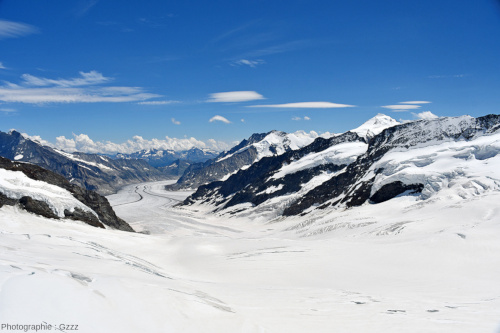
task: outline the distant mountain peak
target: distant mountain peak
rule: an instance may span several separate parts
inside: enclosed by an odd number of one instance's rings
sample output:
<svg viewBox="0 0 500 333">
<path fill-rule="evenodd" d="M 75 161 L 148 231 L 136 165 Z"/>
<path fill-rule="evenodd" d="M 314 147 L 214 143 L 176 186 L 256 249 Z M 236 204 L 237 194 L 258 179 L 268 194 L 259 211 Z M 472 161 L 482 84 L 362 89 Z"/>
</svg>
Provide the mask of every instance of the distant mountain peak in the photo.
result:
<svg viewBox="0 0 500 333">
<path fill-rule="evenodd" d="M 368 139 L 380 133 L 385 129 L 393 126 L 401 124 L 400 122 L 384 114 L 380 113 L 368 120 L 360 126 L 350 131 L 356 133 L 361 137 Z"/>
</svg>

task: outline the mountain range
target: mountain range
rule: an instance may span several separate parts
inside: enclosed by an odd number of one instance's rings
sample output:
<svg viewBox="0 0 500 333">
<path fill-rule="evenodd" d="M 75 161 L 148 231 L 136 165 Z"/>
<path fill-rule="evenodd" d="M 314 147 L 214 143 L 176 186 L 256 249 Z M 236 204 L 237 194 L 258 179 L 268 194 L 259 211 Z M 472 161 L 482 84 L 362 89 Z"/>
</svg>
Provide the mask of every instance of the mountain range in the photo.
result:
<svg viewBox="0 0 500 333">
<path fill-rule="evenodd" d="M 460 198 L 500 188 L 500 183 L 490 176 L 491 166 L 488 162 L 500 152 L 500 115 L 492 115 L 476 118 L 465 116 L 453 118 L 441 118 L 400 123 L 385 115 L 378 115 L 356 129 L 326 138 L 316 138 L 311 144 L 273 156 L 266 156 L 233 174 L 226 179 L 199 186 L 196 192 L 185 200 L 183 205 L 196 209 L 237 216 L 264 217 L 270 219 L 296 215 L 304 215 L 323 210 L 346 209 L 366 203 L 376 204 L 401 195 L 411 195 L 423 200 L 432 198 L 435 193 L 453 188 L 450 194 Z"/>
<path fill-rule="evenodd" d="M 245 139 L 228 151 L 222 153 L 215 158 L 208 160 L 203 163 L 196 163 L 189 166 L 175 184 L 168 186 L 168 188 L 173 190 L 184 189 L 194 189 L 203 184 L 226 179 L 239 170 L 247 168 L 254 163 L 265 157 L 279 155 L 292 150 L 298 149 L 311 143 L 318 137 L 318 133 L 312 132 L 299 131 L 292 133 L 287 133 L 275 130 L 267 133 L 256 133 Z"/>
<path fill-rule="evenodd" d="M 194 149 L 182 152 L 147 150 L 128 155 L 118 155 L 113 158 L 95 154 L 69 153 L 41 145 L 18 132 L 0 133 L 0 155 L 15 161 L 32 163 L 62 175 L 72 184 L 104 194 L 110 194 L 127 184 L 165 179 L 174 175 L 180 176 L 176 184 L 167 186 L 168 189 L 192 189 L 197 190 L 181 204 L 187 207 L 222 214 L 266 217 L 266 219 L 307 214 L 321 210 L 344 209 L 368 203 L 376 204 L 403 195 L 411 195 L 423 200 L 431 198 L 434 193 L 452 187 L 458 197 L 499 188 L 498 182 L 487 175 L 489 159 L 497 155 L 500 123 L 498 114 L 475 118 L 468 116 L 413 121 L 401 123 L 381 113 L 359 127 L 344 133 L 319 135 L 314 132 L 308 133 L 301 131 L 293 133 L 274 131 L 252 135 L 231 149 L 216 156 L 214 151 Z"/>
<path fill-rule="evenodd" d="M 72 183 L 89 190 L 96 191 L 103 195 L 113 194 L 120 188 L 127 184 L 175 178 L 180 176 L 188 166 L 195 162 L 204 161 L 216 155 L 213 151 L 193 148 L 189 150 L 179 152 L 155 150 L 146 150 L 131 154 L 121 154 L 112 157 L 96 154 L 78 153 L 80 152 L 69 153 L 43 145 L 14 130 L 8 133 L 0 132 L 0 155 L 11 160 L 32 163 L 62 175 Z"/>
<path fill-rule="evenodd" d="M 118 159 L 138 159 L 147 161 L 152 167 L 163 167 L 170 166 L 174 163 L 181 161 L 189 163 L 198 163 L 207 161 L 218 156 L 219 152 L 209 149 L 190 148 L 192 149 L 178 151 L 167 149 L 168 150 L 154 149 L 145 149 L 134 153 L 128 154 L 119 153 L 111 157 Z"/>
</svg>

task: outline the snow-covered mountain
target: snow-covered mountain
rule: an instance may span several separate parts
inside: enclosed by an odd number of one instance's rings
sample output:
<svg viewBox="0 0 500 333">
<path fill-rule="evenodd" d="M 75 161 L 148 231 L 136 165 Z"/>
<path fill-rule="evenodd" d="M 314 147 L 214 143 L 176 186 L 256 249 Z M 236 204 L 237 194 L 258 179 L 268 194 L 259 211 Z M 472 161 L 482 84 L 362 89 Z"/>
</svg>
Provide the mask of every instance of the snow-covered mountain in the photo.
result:
<svg viewBox="0 0 500 333">
<path fill-rule="evenodd" d="M 243 216 L 273 218 L 283 216 L 302 215 L 320 210 L 343 209 L 368 203 L 377 203 L 389 200 L 400 195 L 412 195 L 423 201 L 430 199 L 436 192 L 445 191 L 458 198 L 472 196 L 478 193 L 500 190 L 500 172 L 497 161 L 500 150 L 500 116 L 496 115 L 474 118 L 467 116 L 416 121 L 400 124 L 383 115 L 379 115 L 356 129 L 327 139 L 318 138 L 311 144 L 300 149 L 277 156 L 264 158 L 245 169 L 241 170 L 224 181 L 220 181 L 201 186 L 183 204 L 219 213 Z"/>
<path fill-rule="evenodd" d="M 169 150 L 147 149 L 130 154 L 117 154 L 113 157 L 123 159 L 141 159 L 146 161 L 151 165 L 155 167 L 163 167 L 171 165 L 179 160 L 182 163 L 186 162 L 190 164 L 193 163 L 201 163 L 213 158 L 217 157 L 219 153 L 210 149 L 190 148 L 192 149 L 180 151 Z"/>
<path fill-rule="evenodd" d="M 355 133 L 367 141 L 387 128 L 400 124 L 401 123 L 392 118 L 383 114 L 379 114 L 364 123 L 360 126 L 349 131 Z"/>
<path fill-rule="evenodd" d="M 314 141 L 319 135 L 315 132 L 298 131 L 293 133 L 287 133 L 279 131 L 273 131 L 266 133 L 254 134 L 249 138 L 242 141 L 230 150 L 223 153 L 215 158 L 202 163 L 194 164 L 189 167 L 175 185 L 169 187 L 174 189 L 185 188 L 195 188 L 202 184 L 206 184 L 214 181 L 226 179 L 232 174 L 239 170 L 247 168 L 254 163 L 265 157 L 272 156 L 278 156 L 288 151 L 295 150 L 305 146 Z"/>
<path fill-rule="evenodd" d="M 104 225 L 116 229 L 127 231 L 134 231 L 126 222 L 116 216 L 107 199 L 92 191 L 86 190 L 71 183 L 62 176 L 32 164 L 20 162 L 14 162 L 0 156 L 0 208 L 5 205 L 18 207 L 34 214 L 53 219 L 68 219 L 80 221 L 95 227 L 104 228 Z"/>
<path fill-rule="evenodd" d="M 90 190 L 96 191 L 101 194 L 108 194 L 113 193 L 126 184 L 165 179 L 169 177 L 150 165 L 146 161 L 133 159 L 114 159 L 96 154 L 74 153 L 69 153 L 45 146 L 26 137 L 14 130 L 8 133 L 0 132 L 0 156 L 13 160 L 32 163 L 62 175 L 75 184 Z"/>
</svg>

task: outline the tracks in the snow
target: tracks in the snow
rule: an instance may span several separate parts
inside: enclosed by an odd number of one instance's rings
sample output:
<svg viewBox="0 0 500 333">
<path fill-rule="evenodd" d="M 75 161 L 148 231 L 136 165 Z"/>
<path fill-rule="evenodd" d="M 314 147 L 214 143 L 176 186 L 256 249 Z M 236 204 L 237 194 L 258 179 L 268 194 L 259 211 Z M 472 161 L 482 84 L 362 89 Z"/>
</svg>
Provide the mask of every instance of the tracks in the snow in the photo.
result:
<svg viewBox="0 0 500 333">
<path fill-rule="evenodd" d="M 156 193 L 151 190 L 151 186 L 147 185 L 137 185 L 136 187 L 135 185 L 134 193 L 136 193 L 139 197 L 139 199 L 134 201 L 127 202 L 113 205 L 113 207 L 115 207 L 132 204 L 139 202 L 145 199 L 145 196 L 142 194 L 147 194 L 147 195 L 169 200 L 171 202 L 181 202 L 181 200 L 175 199 L 170 197 L 166 195 L 162 195 L 158 193 Z"/>
</svg>

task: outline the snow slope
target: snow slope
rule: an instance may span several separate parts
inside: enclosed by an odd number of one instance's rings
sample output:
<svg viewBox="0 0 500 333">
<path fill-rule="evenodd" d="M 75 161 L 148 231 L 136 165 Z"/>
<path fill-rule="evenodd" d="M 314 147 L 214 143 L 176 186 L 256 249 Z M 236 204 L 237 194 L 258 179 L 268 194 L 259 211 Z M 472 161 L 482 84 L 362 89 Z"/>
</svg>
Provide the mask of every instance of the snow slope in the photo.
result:
<svg viewBox="0 0 500 333">
<path fill-rule="evenodd" d="M 64 212 L 66 210 L 73 212 L 76 208 L 80 208 L 81 210 L 90 212 L 97 217 L 97 214 L 91 209 L 78 200 L 68 191 L 62 188 L 42 181 L 34 180 L 28 177 L 22 171 L 11 171 L 0 168 L 0 193 L 11 199 L 19 199 L 25 196 L 28 196 L 36 200 L 47 203 L 56 216 L 65 217 Z"/>
<path fill-rule="evenodd" d="M 120 216 L 128 220 L 138 230 L 149 231 L 150 235 L 91 228 L 68 221 L 63 229 L 58 222 L 23 213 L 12 207 L 2 207 L 0 214 L 0 323 L 28 323 L 77 324 L 81 332 L 369 332 L 496 332 L 500 323 L 500 259 L 499 255 L 500 217 L 499 192 L 485 192 L 459 201 L 439 193 L 435 200 L 423 203 L 410 195 L 374 205 L 367 205 L 340 212 L 325 212 L 310 220 L 296 216 L 264 225 L 247 220 L 201 216 L 195 212 L 171 206 L 189 194 L 164 192 L 164 182 L 130 186 L 108 198 Z"/>
<path fill-rule="evenodd" d="M 224 156 L 218 159 L 217 162 L 222 161 L 253 147 L 257 150 L 257 156 L 254 162 L 268 156 L 280 155 L 290 150 L 295 150 L 305 146 L 313 142 L 318 137 L 320 137 L 316 132 L 312 131 L 308 133 L 304 131 L 297 131 L 293 133 L 287 133 L 279 131 L 271 131 L 261 140 L 246 146 L 230 154 Z M 327 133 L 321 136 L 327 137 L 331 134 Z"/>
</svg>

